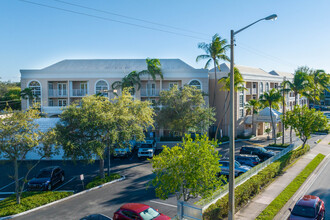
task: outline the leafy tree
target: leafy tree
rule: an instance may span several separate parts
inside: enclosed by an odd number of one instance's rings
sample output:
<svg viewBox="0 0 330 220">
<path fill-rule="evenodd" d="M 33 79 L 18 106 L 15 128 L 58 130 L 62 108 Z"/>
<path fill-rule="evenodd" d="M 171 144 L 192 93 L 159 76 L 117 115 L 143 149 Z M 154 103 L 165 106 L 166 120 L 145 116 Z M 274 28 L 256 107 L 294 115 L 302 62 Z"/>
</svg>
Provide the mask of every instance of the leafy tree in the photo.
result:
<svg viewBox="0 0 330 220">
<path fill-rule="evenodd" d="M 328 128 L 328 120 L 325 115 L 321 112 L 319 111 L 315 111 L 315 109 L 309 109 L 306 105 L 302 106 L 300 106 L 296 105 L 292 111 L 287 112 L 286 116 L 282 118 L 285 122 L 286 126 L 291 126 L 299 136 L 303 143 L 303 148 L 310 137 L 311 133 Z"/>
<path fill-rule="evenodd" d="M 220 91 L 227 91 L 223 109 L 224 114 L 221 120 L 219 120 L 216 131 L 215 135 L 215 139 L 217 139 L 217 135 L 219 128 L 222 124 L 224 120 L 226 120 L 227 117 L 226 116 L 230 106 L 229 104 L 226 109 L 226 106 L 227 100 L 229 96 L 230 86 L 230 73 L 228 73 L 228 76 L 223 78 L 219 79 L 218 84 L 223 84 L 223 85 L 220 89 Z M 239 91 L 246 90 L 246 88 L 244 86 L 245 82 L 241 74 L 238 69 L 239 68 L 234 68 L 234 89 L 236 92 Z"/>
<path fill-rule="evenodd" d="M 231 46 L 227 44 L 227 40 L 225 39 L 221 39 L 221 37 L 217 34 L 215 34 L 212 38 L 212 39 L 211 43 L 207 43 L 203 42 L 198 44 L 198 48 L 204 50 L 206 54 L 201 55 L 197 56 L 196 61 L 197 63 L 201 60 L 207 60 L 207 61 L 204 68 L 208 68 L 211 64 L 212 61 L 213 63 L 215 80 L 214 89 L 214 95 L 212 103 L 212 106 L 214 106 L 216 98 L 216 94 L 217 78 L 217 73 L 216 75 L 217 68 L 220 70 L 219 60 L 228 61 L 230 60 L 228 56 L 227 57 L 226 52 L 229 48 Z"/>
<path fill-rule="evenodd" d="M 287 94 L 291 91 L 288 87 L 287 89 L 287 84 L 284 80 L 281 84 L 281 86 L 279 90 L 279 91 L 282 95 L 282 114 L 284 118 L 285 116 L 286 111 L 286 107 L 285 105 L 286 101 L 285 98 Z M 285 124 L 283 120 L 282 121 L 282 144 L 284 144 L 285 140 Z"/>
<path fill-rule="evenodd" d="M 76 103 L 66 107 L 61 115 L 61 121 L 56 127 L 56 131 L 59 143 L 63 146 L 64 152 L 64 157 L 76 160 L 85 160 L 92 163 L 96 158 L 100 158 L 100 177 L 104 178 L 104 154 L 106 147 L 110 151 L 112 146 L 117 143 L 122 146 L 124 142 L 128 143 L 131 139 L 144 140 L 144 135 L 143 131 L 153 124 L 153 109 L 149 107 L 150 102 L 143 102 L 133 99 L 129 92 L 129 88 L 125 88 L 120 96 L 115 98 L 110 101 L 105 97 L 99 96 L 87 96 L 83 98 L 80 106 Z"/>
<path fill-rule="evenodd" d="M 160 59 L 153 59 L 147 58 L 146 61 L 147 66 L 147 70 L 143 70 L 140 72 L 139 73 L 140 76 L 147 75 L 148 77 L 147 88 L 145 89 L 149 89 L 151 85 L 150 84 L 150 77 L 154 80 L 152 81 L 156 81 L 157 76 L 159 76 L 162 80 L 163 78 L 163 74 L 161 68 L 161 64 L 159 60 Z"/>
<path fill-rule="evenodd" d="M 176 193 L 178 201 L 182 196 L 184 201 L 187 201 L 191 198 L 195 198 L 200 195 L 200 196 L 205 197 L 211 194 L 221 183 L 220 179 L 216 177 L 220 172 L 219 161 L 218 163 L 219 157 L 218 152 L 214 149 L 217 145 L 215 141 L 210 141 L 206 135 L 201 136 L 197 135 L 194 142 L 190 136 L 187 134 L 183 140 L 182 146 L 178 145 L 171 148 L 165 146 L 161 154 L 154 156 L 151 161 L 153 169 L 153 173 L 157 176 L 152 180 L 151 184 L 156 187 L 156 195 L 162 199 L 167 199 L 170 194 Z"/>
<path fill-rule="evenodd" d="M 256 130 L 255 125 L 256 127 L 255 120 L 255 114 L 257 114 L 259 109 L 260 109 L 260 102 L 258 100 L 252 99 L 248 101 L 245 107 L 252 116 L 252 130 L 254 135 L 256 134 L 255 132 Z"/>
<path fill-rule="evenodd" d="M 267 103 L 269 107 L 270 111 L 271 120 L 272 124 L 272 130 L 273 138 L 276 145 L 276 123 L 274 123 L 273 115 L 272 110 L 273 106 L 277 104 L 281 99 L 281 95 L 277 90 L 273 88 L 273 89 L 268 92 L 266 92 L 260 96 L 260 102 L 263 103 Z"/>
<path fill-rule="evenodd" d="M 112 89 L 117 90 L 123 90 L 126 88 L 130 88 L 130 92 L 133 96 L 134 95 L 136 91 L 135 88 L 137 85 L 137 89 L 138 91 L 141 87 L 141 82 L 139 73 L 135 72 L 137 71 L 133 71 L 127 75 L 120 81 L 115 81 L 112 85 Z"/>
<path fill-rule="evenodd" d="M 208 128 L 214 121 L 214 109 L 206 107 L 202 92 L 198 89 L 192 86 L 187 85 L 180 89 L 176 86 L 172 87 L 169 91 L 161 91 L 160 96 L 160 105 L 162 106 L 158 111 L 156 119 L 158 125 L 171 130 L 175 132 L 179 133 L 183 136 L 185 132 L 192 131 L 198 131 L 202 132 L 208 129 Z"/>
<path fill-rule="evenodd" d="M 52 147 L 53 141 L 52 137 L 54 137 L 53 132 L 51 130 L 44 134 L 38 130 L 38 125 L 33 121 L 38 118 L 40 113 L 36 108 L 31 108 L 26 111 L 14 111 L 10 109 L 6 109 L 5 114 L 0 119 L 0 154 L 4 157 L 13 162 L 15 170 L 14 176 L 15 182 L 16 203 L 20 204 L 20 198 L 29 173 L 44 157 L 49 157 L 55 153 L 55 148 Z M 29 169 L 24 178 L 23 183 L 19 183 L 18 170 L 23 160 L 25 160 L 26 156 L 29 152 L 36 152 L 40 157 L 38 161 Z"/>
</svg>

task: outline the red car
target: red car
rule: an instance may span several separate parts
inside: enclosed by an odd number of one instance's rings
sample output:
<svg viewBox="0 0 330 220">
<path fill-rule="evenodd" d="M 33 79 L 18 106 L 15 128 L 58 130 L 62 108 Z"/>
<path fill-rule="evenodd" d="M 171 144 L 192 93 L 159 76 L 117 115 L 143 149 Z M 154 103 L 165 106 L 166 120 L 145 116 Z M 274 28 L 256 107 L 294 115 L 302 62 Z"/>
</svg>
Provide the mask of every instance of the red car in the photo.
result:
<svg viewBox="0 0 330 220">
<path fill-rule="evenodd" d="M 290 214 L 289 220 L 300 220 L 315 219 L 320 220 L 325 218 L 325 208 L 324 203 L 319 197 L 310 195 L 305 195 L 304 197 L 299 200 L 298 201 L 292 210 L 289 208 L 290 212 L 291 210 L 291 216 Z"/>
<path fill-rule="evenodd" d="M 113 220 L 170 220 L 171 218 L 161 213 L 160 213 L 149 206 L 144 204 L 134 203 L 128 203 L 122 206 L 114 213 Z"/>
</svg>

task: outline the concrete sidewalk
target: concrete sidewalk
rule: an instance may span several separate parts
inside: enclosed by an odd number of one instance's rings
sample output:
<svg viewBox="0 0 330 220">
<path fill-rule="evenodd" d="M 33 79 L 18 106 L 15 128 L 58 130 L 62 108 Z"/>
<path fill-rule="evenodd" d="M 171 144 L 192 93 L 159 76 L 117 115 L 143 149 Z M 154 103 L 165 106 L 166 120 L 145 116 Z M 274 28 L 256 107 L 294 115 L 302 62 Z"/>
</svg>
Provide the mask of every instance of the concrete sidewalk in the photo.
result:
<svg viewBox="0 0 330 220">
<path fill-rule="evenodd" d="M 330 135 L 327 135 L 323 140 L 310 150 L 307 154 L 303 156 L 293 165 L 288 169 L 272 183 L 267 187 L 260 193 L 255 197 L 244 207 L 239 210 L 235 215 L 235 219 L 242 220 L 253 220 L 276 198 L 292 181 L 306 166 L 318 153 L 322 153 L 326 156 L 330 154 L 330 147 L 328 144 L 330 141 Z M 319 165 L 321 166 L 323 162 Z"/>
</svg>

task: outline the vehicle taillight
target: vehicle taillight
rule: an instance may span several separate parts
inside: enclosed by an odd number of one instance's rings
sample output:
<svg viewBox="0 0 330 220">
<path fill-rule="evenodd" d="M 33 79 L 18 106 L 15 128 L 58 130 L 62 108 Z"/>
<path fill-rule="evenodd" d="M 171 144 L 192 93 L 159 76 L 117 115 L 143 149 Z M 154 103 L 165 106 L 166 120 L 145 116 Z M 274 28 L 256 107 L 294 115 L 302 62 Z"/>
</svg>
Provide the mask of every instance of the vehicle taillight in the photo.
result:
<svg viewBox="0 0 330 220">
<path fill-rule="evenodd" d="M 116 220 L 118 218 L 118 214 L 114 214 L 114 218 L 113 216 L 114 220 Z"/>
<path fill-rule="evenodd" d="M 253 164 L 257 165 L 259 163 L 257 162 L 253 162 Z"/>
</svg>

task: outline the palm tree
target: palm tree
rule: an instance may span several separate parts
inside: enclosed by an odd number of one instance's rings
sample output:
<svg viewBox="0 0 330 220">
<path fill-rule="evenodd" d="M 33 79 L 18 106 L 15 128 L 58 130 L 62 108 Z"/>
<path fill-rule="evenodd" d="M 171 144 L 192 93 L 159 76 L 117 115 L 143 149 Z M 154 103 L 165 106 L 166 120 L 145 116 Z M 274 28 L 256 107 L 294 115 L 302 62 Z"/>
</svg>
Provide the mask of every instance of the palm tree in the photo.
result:
<svg viewBox="0 0 330 220">
<path fill-rule="evenodd" d="M 22 90 L 20 94 L 23 99 L 28 99 L 33 100 L 35 97 L 31 88 L 26 88 Z"/>
<path fill-rule="evenodd" d="M 113 90 L 117 90 L 119 89 L 123 90 L 125 88 L 130 88 L 130 92 L 133 96 L 134 95 L 136 91 L 135 88 L 137 84 L 137 89 L 138 91 L 141 87 L 141 82 L 139 73 L 135 72 L 137 71 L 132 71 L 127 75 L 120 81 L 115 81 L 111 86 Z"/>
<path fill-rule="evenodd" d="M 277 90 L 274 88 L 268 92 L 266 92 L 260 96 L 260 102 L 265 103 L 267 103 L 269 107 L 270 111 L 271 120 L 272 126 L 272 132 L 275 144 L 276 144 L 276 128 L 273 117 L 272 108 L 275 105 L 281 100 L 281 95 L 278 90 Z"/>
<path fill-rule="evenodd" d="M 226 115 L 229 109 L 229 104 L 226 109 L 226 103 L 229 96 L 230 86 L 230 73 L 228 73 L 228 76 L 223 78 L 219 79 L 218 83 L 223 85 L 220 89 L 220 90 L 225 91 L 227 91 L 227 94 L 225 100 L 223 109 L 224 115 L 221 120 L 219 120 L 216 131 L 215 136 L 215 141 L 217 138 L 217 134 L 220 126 L 221 126 L 224 119 L 226 120 Z M 234 89 L 236 92 L 239 91 L 245 90 L 244 84 L 245 82 L 241 74 L 237 68 L 234 68 Z"/>
<path fill-rule="evenodd" d="M 324 92 L 324 90 L 325 90 L 329 91 L 328 86 L 330 83 L 330 78 L 328 74 L 326 74 L 324 70 L 322 70 L 318 69 L 318 70 L 311 71 L 309 76 L 312 82 L 311 85 L 311 96 L 313 97 L 313 101 L 314 105 L 315 107 L 315 105 L 319 99 L 320 94 Z"/>
<path fill-rule="evenodd" d="M 261 106 L 259 101 L 255 99 L 251 99 L 247 102 L 246 106 L 245 106 L 248 112 L 251 113 L 252 117 L 252 132 L 255 136 L 256 135 L 255 130 L 256 132 L 255 126 L 255 122 L 254 124 L 255 118 L 254 119 L 256 113 L 257 114 L 259 109 L 260 109 Z"/>
<path fill-rule="evenodd" d="M 287 87 L 287 82 L 284 80 L 281 84 L 281 89 L 280 87 L 279 91 L 282 95 L 282 114 L 284 119 L 285 115 L 285 104 L 286 100 L 285 102 L 285 97 L 288 93 L 288 92 L 292 91 L 288 88 Z M 284 144 L 285 140 L 284 141 L 285 137 L 285 126 L 283 118 L 282 120 L 282 145 Z"/>
<path fill-rule="evenodd" d="M 310 70 L 307 66 L 303 66 L 299 67 L 295 70 L 294 77 L 292 82 L 288 80 L 289 81 L 285 81 L 285 83 L 288 87 L 290 90 L 294 92 L 295 101 L 295 105 L 297 105 L 298 98 L 298 94 L 303 95 L 307 96 L 305 97 L 310 97 L 307 92 L 309 90 L 310 90 L 311 85 L 309 76 Z M 292 127 L 290 127 L 290 143 L 292 143 Z"/>
<path fill-rule="evenodd" d="M 216 34 L 212 37 L 212 41 L 211 43 L 207 43 L 203 42 L 198 44 L 198 48 L 202 49 L 204 50 L 206 54 L 201 55 L 197 56 L 196 61 L 197 63 L 198 61 L 207 59 L 207 61 L 204 68 L 208 68 L 211 64 L 212 60 L 213 61 L 215 80 L 214 91 L 214 95 L 212 103 L 212 106 L 214 106 L 216 98 L 216 94 L 217 76 L 216 74 L 217 68 L 220 70 L 219 61 L 221 60 L 228 61 L 230 60 L 228 56 L 226 56 L 226 52 L 230 46 L 230 45 L 227 44 L 227 40 L 225 39 L 221 39 L 221 37 L 217 34 Z"/>
<path fill-rule="evenodd" d="M 150 86 L 150 81 L 149 77 L 150 77 L 154 80 L 152 81 L 156 81 L 158 75 L 162 80 L 163 78 L 163 74 L 161 70 L 161 64 L 159 60 L 160 59 L 153 59 L 147 58 L 146 60 L 147 66 L 147 70 L 143 70 L 140 72 L 139 73 L 140 76 L 147 75 L 148 75 L 147 90 Z"/>
</svg>

